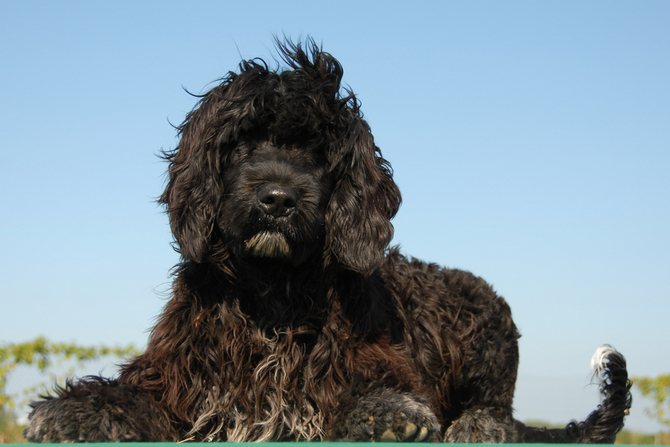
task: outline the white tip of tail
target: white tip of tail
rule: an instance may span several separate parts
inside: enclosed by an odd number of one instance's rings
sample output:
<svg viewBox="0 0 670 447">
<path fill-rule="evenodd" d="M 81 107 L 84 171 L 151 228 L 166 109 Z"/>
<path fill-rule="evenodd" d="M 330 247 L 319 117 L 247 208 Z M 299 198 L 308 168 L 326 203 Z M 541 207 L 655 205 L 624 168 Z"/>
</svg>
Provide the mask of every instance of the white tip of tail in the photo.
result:
<svg viewBox="0 0 670 447">
<path fill-rule="evenodd" d="M 601 373 L 606 367 L 608 362 L 608 357 L 613 353 L 618 352 L 611 346 L 606 344 L 599 347 L 596 351 L 591 360 L 591 364 L 592 376 L 595 379 L 600 379 Z"/>
</svg>

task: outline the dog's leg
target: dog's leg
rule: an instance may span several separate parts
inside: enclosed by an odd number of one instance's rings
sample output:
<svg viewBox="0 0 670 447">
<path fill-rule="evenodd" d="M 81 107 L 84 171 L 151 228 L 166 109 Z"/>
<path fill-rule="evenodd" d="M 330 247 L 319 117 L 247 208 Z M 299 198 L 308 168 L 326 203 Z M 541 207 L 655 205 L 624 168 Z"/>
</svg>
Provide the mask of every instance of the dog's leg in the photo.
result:
<svg viewBox="0 0 670 447">
<path fill-rule="evenodd" d="M 354 410 L 349 413 L 340 434 L 341 440 L 353 442 L 369 441 L 382 442 L 410 441 L 421 442 L 427 442 L 432 440 L 440 427 L 436 417 L 429 407 L 410 394 L 388 389 L 382 389 L 359 398 Z"/>
<path fill-rule="evenodd" d="M 474 368 L 468 368 L 463 375 L 464 384 L 459 393 L 455 396 L 460 402 L 455 404 L 462 408 L 445 432 L 443 442 L 456 443 L 502 443 L 517 442 L 517 432 L 514 419 L 512 406 L 516 375 L 516 340 L 508 339 L 509 343 L 508 349 L 500 349 L 493 357 L 486 355 L 482 357 L 489 360 L 491 364 L 483 365 L 473 361 Z M 509 366 L 503 366 L 509 362 Z"/>
<path fill-rule="evenodd" d="M 519 358 L 518 349 L 518 341 L 519 335 L 512 319 L 510 308 L 504 300 L 496 296 L 492 289 L 483 287 L 477 280 L 462 284 L 461 291 L 468 297 L 464 307 L 472 306 L 469 324 L 475 327 L 472 337 L 463 351 L 463 364 L 456 381 L 453 395 L 449 396 L 453 411 L 451 425 L 446 428 L 444 441 L 454 443 L 493 443 L 516 442 L 517 436 L 512 406 Z"/>
<path fill-rule="evenodd" d="M 175 441 L 176 437 L 166 414 L 138 387 L 96 377 L 90 377 L 75 383 L 68 383 L 65 388 L 57 389 L 57 396 L 47 396 L 31 405 L 33 409 L 29 416 L 30 424 L 23 434 L 30 442 L 116 442 L 139 441 Z"/>
</svg>

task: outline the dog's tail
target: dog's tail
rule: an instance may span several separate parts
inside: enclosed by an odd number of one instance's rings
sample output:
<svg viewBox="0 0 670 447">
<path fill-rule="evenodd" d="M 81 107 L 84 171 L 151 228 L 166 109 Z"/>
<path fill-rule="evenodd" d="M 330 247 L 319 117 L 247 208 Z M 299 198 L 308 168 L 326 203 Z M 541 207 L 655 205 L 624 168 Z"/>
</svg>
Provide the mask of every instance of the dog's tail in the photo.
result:
<svg viewBox="0 0 670 447">
<path fill-rule="evenodd" d="M 550 429 L 525 426 L 522 422 L 517 422 L 518 442 L 547 443 L 614 443 L 617 433 L 623 428 L 625 416 L 629 413 L 632 401 L 630 390 L 631 383 L 628 377 L 625 357 L 609 345 L 603 345 L 597 350 L 592 359 L 591 364 L 594 378 L 600 383 L 600 391 L 602 398 L 601 404 L 582 422 L 571 422 L 563 429 Z"/>
</svg>

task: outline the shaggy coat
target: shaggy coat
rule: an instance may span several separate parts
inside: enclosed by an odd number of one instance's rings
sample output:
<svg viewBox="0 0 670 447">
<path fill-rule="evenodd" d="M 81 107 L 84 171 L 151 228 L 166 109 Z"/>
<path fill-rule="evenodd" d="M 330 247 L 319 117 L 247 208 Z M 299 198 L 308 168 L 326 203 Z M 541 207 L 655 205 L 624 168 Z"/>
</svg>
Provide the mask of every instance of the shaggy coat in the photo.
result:
<svg viewBox="0 0 670 447">
<path fill-rule="evenodd" d="M 34 404 L 26 437 L 32 441 L 286 441 L 309 440 L 496 442 L 611 442 L 623 423 L 624 413 L 630 405 L 625 363 L 615 350 L 602 357 L 599 370 L 607 380 L 603 386 L 604 402 L 587 421 L 558 430 L 531 429 L 513 419 L 512 404 L 518 364 L 518 334 L 508 304 L 483 280 L 469 273 L 406 258 L 389 245 L 393 234 L 391 222 L 402 201 L 388 162 L 382 157 L 353 93 L 340 87 L 343 70 L 336 60 L 310 42 L 306 45 L 277 44 L 288 68 L 273 71 L 261 60 L 245 61 L 205 95 L 180 127 L 179 147 L 167 154 L 169 180 L 159 202 L 165 204 L 181 261 L 177 268 L 172 297 L 153 328 L 146 351 L 123 366 L 118 379 L 85 378 Z"/>
</svg>

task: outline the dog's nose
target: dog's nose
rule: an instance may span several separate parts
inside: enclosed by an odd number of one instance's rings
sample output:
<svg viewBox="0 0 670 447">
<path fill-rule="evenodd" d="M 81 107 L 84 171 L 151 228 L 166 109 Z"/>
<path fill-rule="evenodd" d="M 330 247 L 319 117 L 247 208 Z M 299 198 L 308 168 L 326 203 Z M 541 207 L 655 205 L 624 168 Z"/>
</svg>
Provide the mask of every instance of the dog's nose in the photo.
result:
<svg viewBox="0 0 670 447">
<path fill-rule="evenodd" d="M 289 187 L 272 184 L 266 184 L 259 190 L 258 199 L 264 212 L 275 217 L 280 217 L 289 215 L 295 208 L 298 199 L 296 191 Z"/>
</svg>

